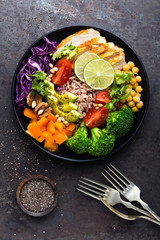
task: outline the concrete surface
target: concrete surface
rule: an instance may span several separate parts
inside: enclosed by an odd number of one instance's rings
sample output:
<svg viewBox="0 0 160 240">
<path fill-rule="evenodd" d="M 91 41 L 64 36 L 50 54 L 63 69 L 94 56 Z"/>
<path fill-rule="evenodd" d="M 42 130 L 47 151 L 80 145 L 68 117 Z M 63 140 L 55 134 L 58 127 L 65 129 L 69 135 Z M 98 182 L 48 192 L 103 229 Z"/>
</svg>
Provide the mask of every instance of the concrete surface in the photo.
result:
<svg viewBox="0 0 160 240">
<path fill-rule="evenodd" d="M 83 0 L 70 0 L 66 1 L 40 0 L 29 1 L 19 0 L 0 1 L 0 38 L 1 57 L 0 70 L 0 107 L 0 157 L 0 226 L 0 240 L 127 240 L 158 240 L 160 236 L 160 228 L 152 223 L 142 220 L 128 222 L 117 217 L 108 210 L 99 202 L 75 191 L 75 187 L 80 177 L 85 176 L 104 182 L 100 172 L 111 162 L 118 168 L 127 174 L 142 190 L 142 198 L 160 215 L 160 182 L 159 178 L 160 166 L 160 110 L 159 51 L 159 27 L 160 5 L 158 0 L 151 1 L 147 0 L 107 0 L 91 1 Z M 62 27 L 74 25 L 86 25 L 84 24 L 100 27 L 115 33 L 127 41 L 140 56 L 146 68 L 149 77 L 151 96 L 149 109 L 143 125 L 133 140 L 123 149 L 108 159 L 98 162 L 83 164 L 75 164 L 52 158 L 36 148 L 20 129 L 13 112 L 11 100 L 11 87 L 12 79 L 17 63 L 27 48 L 36 40 L 48 32 Z M 35 173 L 44 174 L 57 183 L 57 189 L 59 193 L 58 205 L 54 211 L 46 217 L 40 218 L 33 218 L 26 215 L 17 207 L 15 196 L 17 186 L 23 178 Z M 128 212 L 125 208 L 124 212 Z"/>
</svg>

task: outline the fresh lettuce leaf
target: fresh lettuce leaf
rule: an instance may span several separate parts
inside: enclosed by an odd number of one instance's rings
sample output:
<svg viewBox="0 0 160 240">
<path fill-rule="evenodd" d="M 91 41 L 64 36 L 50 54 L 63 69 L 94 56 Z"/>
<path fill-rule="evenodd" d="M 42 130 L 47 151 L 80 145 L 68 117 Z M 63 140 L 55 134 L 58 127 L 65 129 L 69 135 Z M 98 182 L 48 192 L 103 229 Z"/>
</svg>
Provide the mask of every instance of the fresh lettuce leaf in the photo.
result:
<svg viewBox="0 0 160 240">
<path fill-rule="evenodd" d="M 36 71 L 35 74 L 30 74 L 29 76 L 33 77 L 32 86 L 32 90 L 33 88 L 32 94 L 37 93 L 38 93 L 43 97 L 45 96 L 46 92 L 46 91 L 50 86 L 49 82 L 45 80 L 47 79 L 46 78 L 47 74 L 43 71 L 44 72 Z"/>
<path fill-rule="evenodd" d="M 66 44 L 62 50 L 60 51 L 57 50 L 57 51 L 52 54 L 49 55 L 53 57 L 52 58 L 53 60 L 60 59 L 65 56 L 66 56 L 67 59 L 71 59 L 72 57 L 76 56 L 78 51 L 78 47 L 74 46 L 71 42 L 70 44 Z"/>
<path fill-rule="evenodd" d="M 122 72 L 115 72 L 114 78 L 117 85 L 125 84 L 127 80 L 128 81 L 130 82 L 131 80 L 131 76 L 135 74 L 136 73 L 133 73 L 121 71 Z"/>
</svg>

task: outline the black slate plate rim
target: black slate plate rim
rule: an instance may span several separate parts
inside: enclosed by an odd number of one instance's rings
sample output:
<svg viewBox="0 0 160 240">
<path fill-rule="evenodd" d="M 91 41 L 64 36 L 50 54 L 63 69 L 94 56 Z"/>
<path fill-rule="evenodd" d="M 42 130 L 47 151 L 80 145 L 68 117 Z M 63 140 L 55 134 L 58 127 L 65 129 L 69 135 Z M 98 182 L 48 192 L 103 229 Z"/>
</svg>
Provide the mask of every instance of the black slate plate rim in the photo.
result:
<svg viewBox="0 0 160 240">
<path fill-rule="evenodd" d="M 149 86 L 149 82 L 146 70 L 140 58 L 136 52 L 132 48 L 128 43 L 116 34 L 112 33 L 112 32 L 98 27 L 79 25 L 73 25 L 75 26 L 70 26 L 51 31 L 41 37 L 32 44 L 25 52 L 21 58 L 16 68 L 13 78 L 11 91 L 13 108 L 18 122 L 23 131 L 32 142 L 40 149 L 53 157 L 72 162 L 88 162 L 105 159 L 112 155 L 121 149 L 130 142 L 130 141 L 135 135 L 138 131 L 142 124 L 145 118 L 148 108 L 150 95 Z M 87 29 L 88 28 L 93 28 L 101 32 L 102 31 L 106 33 L 105 38 L 107 34 L 108 35 L 111 35 L 116 38 L 123 43 L 127 47 L 129 47 L 138 60 L 142 68 L 145 78 L 146 89 L 146 93 L 147 97 L 145 103 L 145 107 L 143 107 L 143 114 L 140 120 L 138 125 L 131 135 L 127 139 L 124 143 L 120 145 L 117 149 L 113 149 L 113 151 L 107 155 L 106 156 L 96 157 L 91 156 L 88 154 L 82 154 L 83 158 L 81 159 L 72 158 L 64 156 L 60 156 L 55 153 L 52 153 L 47 150 L 43 148 L 42 144 L 40 144 L 35 140 L 31 137 L 25 133 L 25 130 L 19 118 L 14 101 L 15 101 L 15 87 L 17 78 L 17 74 L 19 70 L 23 60 L 27 57 L 26 56 L 30 51 L 30 49 L 40 41 L 44 39 L 43 38 L 45 35 L 46 37 L 52 34 L 58 33 L 59 32 L 63 32 L 67 30 L 78 29 L 73 32 L 76 32 L 83 29 Z M 71 150 L 71 157 L 73 153 L 74 154 Z M 63 146 L 59 146 L 59 148 L 61 147 Z M 89 157 L 91 158 L 87 158 L 87 156 Z M 77 156 L 79 156 L 78 153 Z M 53 39 L 56 40 L 58 39 Z M 83 156 L 85 155 L 86 157 Z"/>
</svg>

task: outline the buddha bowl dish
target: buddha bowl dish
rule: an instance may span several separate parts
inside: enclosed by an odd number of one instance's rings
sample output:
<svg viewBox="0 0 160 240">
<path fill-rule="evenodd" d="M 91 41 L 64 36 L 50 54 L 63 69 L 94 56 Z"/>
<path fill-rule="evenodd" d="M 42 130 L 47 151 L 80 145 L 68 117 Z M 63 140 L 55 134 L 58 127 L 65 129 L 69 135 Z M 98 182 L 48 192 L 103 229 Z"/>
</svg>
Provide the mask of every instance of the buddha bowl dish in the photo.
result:
<svg viewBox="0 0 160 240">
<path fill-rule="evenodd" d="M 33 44 L 26 52 L 18 64 L 13 80 L 12 87 L 12 99 L 15 113 L 18 121 L 22 129 L 37 146 L 47 153 L 55 157 L 70 161 L 81 162 L 99 160 L 107 157 L 116 152 L 123 147 L 131 140 L 138 130 L 144 119 L 147 111 L 149 100 L 149 85 L 147 75 L 144 67 L 140 59 L 130 46 L 117 36 L 105 30 L 88 26 L 74 26 L 57 30 L 47 34 Z"/>
</svg>

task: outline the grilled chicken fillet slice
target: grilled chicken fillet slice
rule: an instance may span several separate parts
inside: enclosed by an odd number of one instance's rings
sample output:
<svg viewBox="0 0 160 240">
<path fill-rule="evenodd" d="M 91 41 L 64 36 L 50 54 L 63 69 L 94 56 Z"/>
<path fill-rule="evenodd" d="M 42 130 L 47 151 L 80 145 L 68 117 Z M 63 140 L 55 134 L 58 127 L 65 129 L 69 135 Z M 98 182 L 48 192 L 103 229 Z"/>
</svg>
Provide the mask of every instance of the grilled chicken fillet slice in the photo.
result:
<svg viewBox="0 0 160 240">
<path fill-rule="evenodd" d="M 57 50 L 58 52 L 62 50 L 65 45 L 68 45 L 72 43 L 73 45 L 77 47 L 78 45 L 78 52 L 76 56 L 69 60 L 71 62 L 73 67 L 76 60 L 80 55 L 86 52 L 90 52 L 94 53 L 98 55 L 102 58 L 108 61 L 112 65 L 115 70 L 118 69 L 122 69 L 122 67 L 125 63 L 125 55 L 123 49 L 118 47 L 119 46 L 115 46 L 115 44 L 111 42 L 107 43 L 105 37 L 100 36 L 99 32 L 91 28 L 90 29 L 82 30 L 71 35 L 66 38 L 57 46 Z"/>
<path fill-rule="evenodd" d="M 61 51 L 66 44 L 68 45 L 68 44 L 72 43 L 74 46 L 83 47 L 93 44 L 94 44 L 98 42 L 100 45 L 100 43 L 104 43 L 106 42 L 105 38 L 100 37 L 100 33 L 97 31 L 91 28 L 91 29 L 82 30 L 73 34 L 69 36 L 63 40 L 61 42 L 57 47 L 57 51 Z"/>
</svg>

